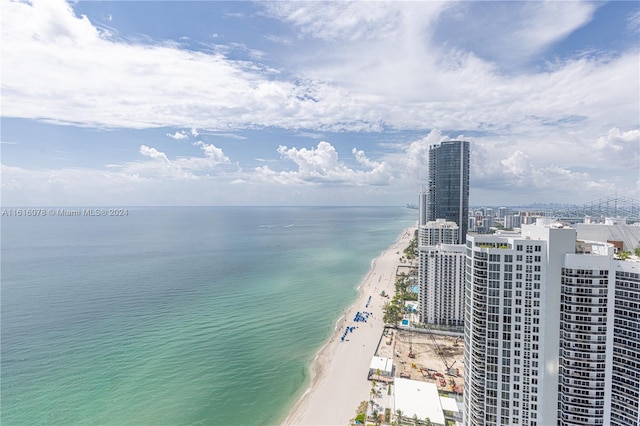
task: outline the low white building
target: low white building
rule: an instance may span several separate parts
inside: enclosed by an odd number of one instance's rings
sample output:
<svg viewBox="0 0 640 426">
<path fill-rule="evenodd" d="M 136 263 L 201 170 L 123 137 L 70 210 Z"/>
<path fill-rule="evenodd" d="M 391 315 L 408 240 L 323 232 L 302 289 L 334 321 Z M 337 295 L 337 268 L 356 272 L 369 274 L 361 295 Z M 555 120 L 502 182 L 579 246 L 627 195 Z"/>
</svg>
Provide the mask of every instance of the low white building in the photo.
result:
<svg viewBox="0 0 640 426">
<path fill-rule="evenodd" d="M 441 406 L 445 414 L 445 417 L 449 417 L 460 424 L 462 424 L 462 401 L 458 402 L 453 398 L 444 396 L 440 396 L 440 400 Z"/>
<path fill-rule="evenodd" d="M 423 424 L 428 417 L 432 425 L 445 425 L 445 418 L 436 384 L 401 378 L 395 378 L 394 395 L 394 411 L 401 410 L 403 418 L 411 420 L 416 416 Z"/>
<path fill-rule="evenodd" d="M 371 362 L 369 372 L 369 377 L 376 375 L 387 377 L 393 377 L 393 362 L 391 358 L 380 357 L 374 356 Z"/>
</svg>

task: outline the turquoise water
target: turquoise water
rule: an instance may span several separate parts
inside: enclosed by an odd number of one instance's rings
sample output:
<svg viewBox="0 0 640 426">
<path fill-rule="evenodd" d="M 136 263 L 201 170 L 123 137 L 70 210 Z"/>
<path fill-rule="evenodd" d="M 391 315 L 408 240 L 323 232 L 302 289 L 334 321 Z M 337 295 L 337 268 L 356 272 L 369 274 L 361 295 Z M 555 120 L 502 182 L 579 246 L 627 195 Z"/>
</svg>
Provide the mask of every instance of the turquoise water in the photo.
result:
<svg viewBox="0 0 640 426">
<path fill-rule="evenodd" d="M 2 217 L 1 425 L 121 425 L 276 424 L 306 386 L 308 365 L 331 331 L 338 316 L 356 298 L 356 288 L 369 269 L 371 260 L 392 243 L 404 228 L 415 223 L 415 212 L 402 208 L 247 208 L 134 208 L 127 217 Z"/>
</svg>

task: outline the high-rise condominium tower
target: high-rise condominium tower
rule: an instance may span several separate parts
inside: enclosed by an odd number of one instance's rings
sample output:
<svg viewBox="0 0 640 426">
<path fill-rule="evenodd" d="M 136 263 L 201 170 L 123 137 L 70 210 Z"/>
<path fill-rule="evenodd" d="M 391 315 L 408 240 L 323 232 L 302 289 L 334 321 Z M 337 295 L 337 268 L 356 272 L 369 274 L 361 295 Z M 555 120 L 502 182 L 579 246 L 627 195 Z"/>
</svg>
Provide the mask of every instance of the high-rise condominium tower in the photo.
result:
<svg viewBox="0 0 640 426">
<path fill-rule="evenodd" d="M 465 246 L 456 244 L 459 238 L 459 228 L 457 224 L 443 219 L 439 219 L 420 226 L 418 235 L 419 239 L 419 265 L 418 269 L 420 321 L 424 323 L 452 326 L 462 326 L 464 322 L 464 282 Z"/>
<path fill-rule="evenodd" d="M 448 141 L 430 147 L 426 207 L 426 221 L 434 221 L 438 219 L 444 219 L 457 223 L 460 231 L 458 243 L 464 243 L 468 225 L 469 189 L 469 142 L 463 141 Z"/>
<path fill-rule="evenodd" d="M 529 426 L 559 425 L 563 426 L 602 425 L 630 426 L 640 424 L 640 336 L 638 322 L 640 315 L 640 262 L 614 260 L 612 243 L 577 240 L 576 230 L 557 226 L 540 219 L 535 225 L 523 225 L 520 234 L 490 235 L 468 235 L 466 246 L 465 340 L 465 379 L 464 424 L 472 426 L 508 425 Z"/>
<path fill-rule="evenodd" d="M 446 244 L 442 243 L 432 246 L 419 246 L 419 279 L 420 289 L 419 293 L 420 321 L 429 324 L 460 327 L 464 325 L 464 296 L 465 246 L 457 244 Z"/>
</svg>

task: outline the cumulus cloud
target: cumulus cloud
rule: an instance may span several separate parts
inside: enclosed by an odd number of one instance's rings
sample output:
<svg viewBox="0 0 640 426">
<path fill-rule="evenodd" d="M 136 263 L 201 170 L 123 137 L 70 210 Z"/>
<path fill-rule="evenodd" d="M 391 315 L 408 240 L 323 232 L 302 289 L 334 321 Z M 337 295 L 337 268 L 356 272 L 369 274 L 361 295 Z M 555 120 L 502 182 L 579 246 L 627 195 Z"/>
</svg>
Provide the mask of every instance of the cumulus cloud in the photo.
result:
<svg viewBox="0 0 640 426">
<path fill-rule="evenodd" d="M 352 153 L 355 157 L 355 158 L 358 163 L 368 167 L 374 168 L 379 166 L 381 164 L 368 159 L 364 151 L 353 148 Z"/>
<path fill-rule="evenodd" d="M 149 177 L 173 179 L 178 180 L 195 180 L 214 172 L 218 166 L 231 163 L 229 159 L 221 149 L 212 144 L 207 144 L 200 141 L 193 143 L 202 150 L 204 157 L 189 156 L 170 159 L 165 153 L 160 151 L 155 148 L 144 145 L 140 146 L 139 151 L 140 154 L 151 159 L 148 161 L 138 161 L 128 162 L 124 164 L 112 164 L 108 166 L 111 169 L 118 170 L 122 173 L 129 176 Z"/>
<path fill-rule="evenodd" d="M 527 153 L 517 150 L 503 157 L 497 152 L 487 150 L 484 146 L 472 145 L 473 150 L 471 158 L 472 162 L 471 169 L 472 185 L 479 189 L 489 190 L 498 193 L 514 193 L 514 200 L 527 201 L 519 194 L 526 194 L 530 201 L 532 196 L 542 196 L 549 200 L 547 193 L 552 190 L 556 201 L 589 201 L 582 198 L 584 193 L 603 195 L 611 193 L 616 189 L 615 184 L 597 178 L 584 171 L 575 171 L 561 165 L 562 158 L 558 156 L 556 164 L 539 164 L 533 161 Z M 619 189 L 621 193 L 628 191 L 628 187 Z"/>
<path fill-rule="evenodd" d="M 218 164 L 229 163 L 229 158 L 225 155 L 221 149 L 212 144 L 207 144 L 201 141 L 199 141 L 194 144 L 201 148 L 207 159 L 212 161 L 208 164 L 214 165 Z"/>
<path fill-rule="evenodd" d="M 427 169 L 429 152 L 429 148 L 443 141 L 450 140 L 449 136 L 443 136 L 440 130 L 434 129 L 425 137 L 415 141 L 411 142 L 406 150 L 403 154 L 403 160 L 405 163 L 403 169 L 407 171 L 410 175 L 416 176 L 417 179 L 425 181 L 427 174 Z"/>
<path fill-rule="evenodd" d="M 189 138 L 188 134 L 184 131 L 177 131 L 173 134 L 167 133 L 167 136 L 176 140 L 180 140 L 187 139 Z"/>
<path fill-rule="evenodd" d="M 155 160 L 158 160 L 164 162 L 169 162 L 167 156 L 163 153 L 159 151 L 154 148 L 151 148 L 145 145 L 142 145 L 139 150 L 139 152 L 143 155 L 151 158 Z"/>
<path fill-rule="evenodd" d="M 174 161 L 169 160 L 166 154 L 146 145 L 142 145 L 139 150 L 140 154 L 151 159 L 151 161 L 146 161 L 130 162 L 122 166 L 116 165 L 110 165 L 114 168 L 120 168 L 125 175 L 136 176 L 145 176 L 160 177 L 174 179 L 196 179 L 196 176 L 189 170 L 185 170 L 181 165 Z"/>
<path fill-rule="evenodd" d="M 283 159 L 291 161 L 297 166 L 297 170 L 288 170 L 277 172 L 266 166 L 256 167 L 255 172 L 258 178 L 262 180 L 269 180 L 284 184 L 322 183 L 326 184 L 363 185 L 388 185 L 393 178 L 391 170 L 385 162 L 374 162 L 367 159 L 365 153 L 354 148 L 352 152 L 357 162 L 366 167 L 366 170 L 356 170 L 348 167 L 340 161 L 336 149 L 328 142 L 322 141 L 313 149 L 290 147 L 280 145 L 277 150 Z"/>
<path fill-rule="evenodd" d="M 613 167 L 631 167 L 638 171 L 640 170 L 640 130 L 621 131 L 619 128 L 613 128 L 604 136 L 599 137 L 588 145 L 591 157 L 593 157 L 592 161 L 599 159 L 605 165 L 609 165 Z"/>
</svg>

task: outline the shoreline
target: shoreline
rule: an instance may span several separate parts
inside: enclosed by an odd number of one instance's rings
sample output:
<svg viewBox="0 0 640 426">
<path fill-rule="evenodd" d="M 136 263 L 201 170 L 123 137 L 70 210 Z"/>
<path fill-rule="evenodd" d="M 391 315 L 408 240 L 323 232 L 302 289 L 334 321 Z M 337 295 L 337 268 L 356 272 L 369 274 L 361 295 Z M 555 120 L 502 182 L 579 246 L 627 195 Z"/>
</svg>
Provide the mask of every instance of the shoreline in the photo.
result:
<svg viewBox="0 0 640 426">
<path fill-rule="evenodd" d="M 358 296 L 336 321 L 333 332 L 317 352 L 309 367 L 310 379 L 308 386 L 296 401 L 280 424 L 285 425 L 346 425 L 356 414 L 356 410 L 361 401 L 368 401 L 371 386 L 367 376 L 370 362 L 375 353 L 384 325 L 382 318 L 382 306 L 390 300 L 379 295 L 383 289 L 391 297 L 395 292 L 395 275 L 401 254 L 413 237 L 415 225 L 403 230 L 393 243 L 372 261 L 369 271 L 358 286 Z M 366 322 L 353 322 L 354 317 L 357 313 L 366 311 L 368 318 Z M 346 327 L 354 327 L 351 332 L 347 332 L 345 340 L 341 340 Z"/>
</svg>

